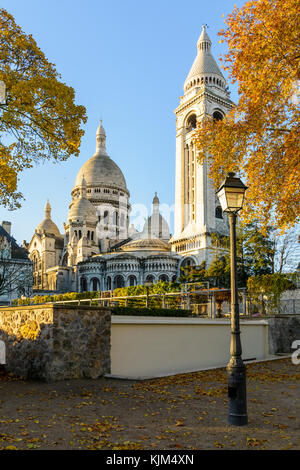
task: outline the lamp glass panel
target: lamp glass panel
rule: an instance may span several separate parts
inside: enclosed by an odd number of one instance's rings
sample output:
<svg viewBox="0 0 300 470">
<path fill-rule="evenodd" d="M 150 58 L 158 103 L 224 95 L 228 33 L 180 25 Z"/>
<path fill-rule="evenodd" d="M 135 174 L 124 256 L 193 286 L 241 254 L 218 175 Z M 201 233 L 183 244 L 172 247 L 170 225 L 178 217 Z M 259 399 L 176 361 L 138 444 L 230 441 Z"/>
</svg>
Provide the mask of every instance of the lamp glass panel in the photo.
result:
<svg viewBox="0 0 300 470">
<path fill-rule="evenodd" d="M 222 209 L 223 212 L 227 210 L 228 206 L 227 205 L 227 201 L 226 197 L 225 188 L 223 187 L 218 193 L 218 195 Z"/>
<path fill-rule="evenodd" d="M 243 188 L 226 188 L 225 191 L 226 191 L 227 207 L 227 211 L 236 211 L 241 209 L 243 204 L 244 190 Z"/>
</svg>

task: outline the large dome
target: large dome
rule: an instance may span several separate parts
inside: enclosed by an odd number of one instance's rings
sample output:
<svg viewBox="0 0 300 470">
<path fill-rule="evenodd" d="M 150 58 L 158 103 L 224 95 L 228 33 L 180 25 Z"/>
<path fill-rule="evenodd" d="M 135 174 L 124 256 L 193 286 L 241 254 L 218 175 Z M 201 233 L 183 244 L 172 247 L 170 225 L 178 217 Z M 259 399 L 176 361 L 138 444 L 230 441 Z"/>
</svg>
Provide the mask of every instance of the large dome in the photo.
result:
<svg viewBox="0 0 300 470">
<path fill-rule="evenodd" d="M 82 166 L 77 175 L 75 183 L 75 187 L 80 186 L 83 176 L 85 180 L 87 187 L 94 186 L 107 186 L 122 189 L 128 193 L 126 181 L 122 172 L 118 165 L 109 157 L 106 151 L 106 134 L 101 122 L 97 130 L 96 137 L 96 151 L 92 158 L 91 158 Z"/>
<path fill-rule="evenodd" d="M 108 186 L 112 186 L 121 189 L 127 190 L 126 183 L 124 176 L 122 172 L 116 163 L 107 155 L 96 154 L 91 158 L 82 166 L 77 175 L 75 183 L 75 186 L 79 186 L 83 177 L 86 181 L 87 186 L 94 185 Z"/>
</svg>

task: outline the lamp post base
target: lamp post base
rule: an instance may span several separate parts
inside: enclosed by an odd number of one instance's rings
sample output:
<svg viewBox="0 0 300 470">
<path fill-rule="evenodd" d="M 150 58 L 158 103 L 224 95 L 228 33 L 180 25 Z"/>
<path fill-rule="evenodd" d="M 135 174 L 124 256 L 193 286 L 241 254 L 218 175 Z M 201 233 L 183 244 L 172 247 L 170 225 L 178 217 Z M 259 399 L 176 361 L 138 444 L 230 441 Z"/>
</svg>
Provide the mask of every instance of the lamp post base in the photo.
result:
<svg viewBox="0 0 300 470">
<path fill-rule="evenodd" d="M 228 417 L 228 424 L 238 426 L 243 426 L 248 424 L 248 418 L 247 414 L 245 415 L 237 415 L 229 414 Z"/>
<path fill-rule="evenodd" d="M 243 426 L 248 424 L 247 406 L 246 393 L 246 369 L 244 365 L 240 359 L 241 363 L 238 365 L 234 365 L 233 366 L 231 362 L 227 367 L 228 379 L 228 392 L 229 402 L 228 423 L 232 425 Z"/>
</svg>

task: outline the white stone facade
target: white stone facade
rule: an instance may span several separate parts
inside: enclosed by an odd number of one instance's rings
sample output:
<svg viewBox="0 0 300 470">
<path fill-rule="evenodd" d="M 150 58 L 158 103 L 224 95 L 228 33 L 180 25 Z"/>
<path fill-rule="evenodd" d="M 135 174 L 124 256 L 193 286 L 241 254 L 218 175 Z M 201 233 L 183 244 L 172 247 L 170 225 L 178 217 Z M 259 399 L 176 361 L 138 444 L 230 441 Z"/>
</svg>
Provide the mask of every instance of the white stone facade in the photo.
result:
<svg viewBox="0 0 300 470">
<path fill-rule="evenodd" d="M 211 116 L 215 119 L 222 119 L 228 111 L 232 108 L 233 104 L 229 97 L 229 93 L 225 87 L 225 80 L 211 53 L 211 42 L 204 28 L 197 44 L 197 56 L 184 85 L 184 96 L 180 98 L 180 103 L 175 111 L 176 117 L 176 161 L 175 194 L 175 218 L 174 235 L 171 240 L 172 250 L 184 257 L 189 259 L 190 264 L 199 264 L 203 261 L 209 264 L 211 260 L 210 241 L 210 233 L 216 232 L 222 235 L 229 235 L 229 228 L 227 218 L 223 215 L 211 180 L 208 176 L 208 163 L 199 164 L 197 160 L 197 151 L 192 140 L 193 132 L 197 123 L 207 116 Z"/>
</svg>

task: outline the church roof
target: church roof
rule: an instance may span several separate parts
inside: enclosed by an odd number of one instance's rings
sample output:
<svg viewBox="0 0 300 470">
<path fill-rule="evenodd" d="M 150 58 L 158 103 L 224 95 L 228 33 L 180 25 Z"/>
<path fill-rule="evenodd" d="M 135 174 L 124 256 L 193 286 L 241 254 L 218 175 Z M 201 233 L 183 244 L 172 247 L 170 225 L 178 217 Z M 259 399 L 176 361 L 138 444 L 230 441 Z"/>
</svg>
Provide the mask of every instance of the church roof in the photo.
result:
<svg viewBox="0 0 300 470">
<path fill-rule="evenodd" d="M 140 239 L 134 240 L 126 244 L 122 247 L 122 251 L 171 251 L 171 246 L 166 242 L 160 239 L 156 238 L 151 239 L 147 238 L 144 238 Z"/>
<path fill-rule="evenodd" d="M 15 239 L 10 235 L 8 233 L 0 224 L 0 238 L 5 237 L 10 244 L 11 250 L 11 258 L 14 259 L 18 259 L 27 260 L 29 261 L 28 255 L 26 249 L 25 249 L 21 247 L 17 244 Z"/>
<path fill-rule="evenodd" d="M 106 135 L 101 121 L 96 133 L 96 150 L 94 155 L 82 166 L 77 175 L 75 182 L 75 187 L 80 185 L 83 175 L 86 181 L 87 186 L 93 185 L 106 186 L 111 186 L 128 192 L 124 175 L 119 167 L 108 155 L 106 151 Z"/>
</svg>

